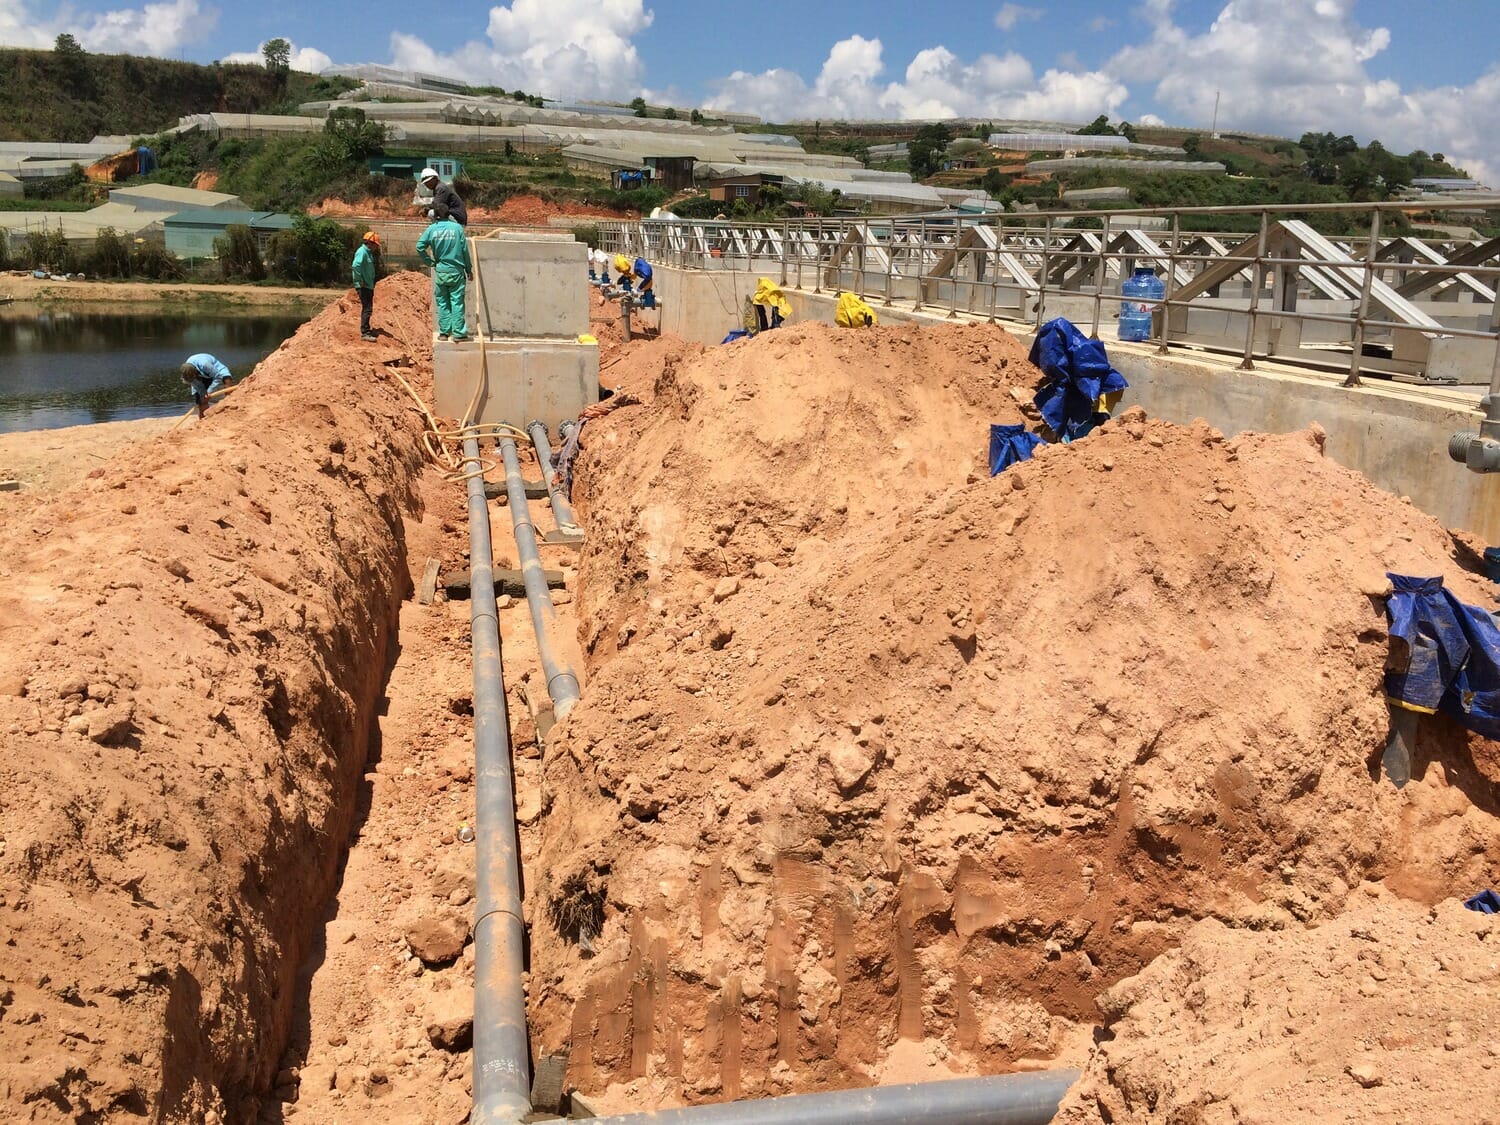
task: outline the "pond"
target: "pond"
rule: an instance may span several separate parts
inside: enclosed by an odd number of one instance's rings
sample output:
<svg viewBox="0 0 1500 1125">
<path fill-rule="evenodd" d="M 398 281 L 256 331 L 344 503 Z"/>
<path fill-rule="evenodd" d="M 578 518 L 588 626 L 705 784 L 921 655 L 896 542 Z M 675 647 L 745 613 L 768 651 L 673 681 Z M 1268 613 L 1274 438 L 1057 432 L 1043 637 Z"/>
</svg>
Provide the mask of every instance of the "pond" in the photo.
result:
<svg viewBox="0 0 1500 1125">
<path fill-rule="evenodd" d="M 0 432 L 56 428 L 90 423 L 180 414 L 191 407 L 191 398 L 177 371 L 187 356 L 206 351 L 223 361 L 239 379 L 294 332 L 307 318 L 293 315 L 246 315 L 59 310 L 18 304 L 0 307 Z"/>
</svg>

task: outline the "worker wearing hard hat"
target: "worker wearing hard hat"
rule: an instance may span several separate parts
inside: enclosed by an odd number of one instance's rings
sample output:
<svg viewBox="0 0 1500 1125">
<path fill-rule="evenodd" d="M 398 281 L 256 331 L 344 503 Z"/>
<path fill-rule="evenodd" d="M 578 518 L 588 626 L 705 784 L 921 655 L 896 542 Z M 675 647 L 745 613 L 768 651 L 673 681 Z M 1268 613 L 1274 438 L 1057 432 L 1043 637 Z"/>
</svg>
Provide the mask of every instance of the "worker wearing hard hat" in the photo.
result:
<svg viewBox="0 0 1500 1125">
<path fill-rule="evenodd" d="M 643 258 L 637 257 L 633 262 L 623 254 L 617 254 L 614 259 L 615 268 L 619 276 L 619 287 L 628 292 L 637 287 L 640 297 L 637 303 L 644 308 L 654 308 L 656 303 L 653 288 L 654 281 L 652 268 Z"/>
<path fill-rule="evenodd" d="M 467 227 L 467 213 L 465 204 L 451 185 L 442 182 L 437 171 L 427 166 L 419 174 L 420 183 L 432 194 L 432 201 L 428 206 L 427 217 L 431 219 L 436 218 L 436 211 L 440 206 L 446 208 L 447 215 L 452 218 L 462 227 Z"/>
<path fill-rule="evenodd" d="M 378 272 L 378 257 L 381 248 L 378 234 L 368 230 L 363 236 L 361 244 L 355 253 L 352 265 L 352 281 L 361 302 L 361 340 L 374 341 L 378 339 L 371 327 L 374 291 Z"/>
<path fill-rule="evenodd" d="M 464 229 L 439 204 L 434 220 L 416 242 L 416 253 L 422 261 L 433 269 L 435 307 L 440 339 L 461 341 L 467 338 L 465 299 L 466 280 L 472 280 L 473 269 Z"/>
</svg>

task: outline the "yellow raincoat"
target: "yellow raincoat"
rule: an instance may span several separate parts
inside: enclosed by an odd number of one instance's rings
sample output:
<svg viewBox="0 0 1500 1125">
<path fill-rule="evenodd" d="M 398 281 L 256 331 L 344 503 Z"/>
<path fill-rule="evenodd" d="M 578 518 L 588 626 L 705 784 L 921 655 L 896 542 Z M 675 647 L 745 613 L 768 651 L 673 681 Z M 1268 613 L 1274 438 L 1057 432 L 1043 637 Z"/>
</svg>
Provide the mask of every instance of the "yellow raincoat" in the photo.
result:
<svg viewBox="0 0 1500 1125">
<path fill-rule="evenodd" d="M 836 324 L 841 327 L 860 327 L 877 325 L 878 320 L 873 309 L 854 293 L 842 292 L 838 298 L 835 314 Z"/>
<path fill-rule="evenodd" d="M 790 318 L 792 311 L 791 306 L 782 289 L 769 278 L 762 277 L 758 279 L 756 291 L 752 299 L 753 304 L 778 310 L 784 318 Z"/>
</svg>

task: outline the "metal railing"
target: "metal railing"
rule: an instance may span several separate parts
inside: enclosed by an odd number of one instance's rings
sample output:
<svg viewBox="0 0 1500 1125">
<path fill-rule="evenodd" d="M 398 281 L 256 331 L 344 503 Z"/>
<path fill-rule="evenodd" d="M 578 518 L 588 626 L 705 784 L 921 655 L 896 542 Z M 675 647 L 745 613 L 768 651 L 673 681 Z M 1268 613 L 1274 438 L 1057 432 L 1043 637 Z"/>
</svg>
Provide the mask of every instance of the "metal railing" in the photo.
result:
<svg viewBox="0 0 1500 1125">
<path fill-rule="evenodd" d="M 1097 336 L 1118 314 L 1120 282 L 1138 265 L 1151 266 L 1166 282 L 1166 297 L 1158 304 L 1152 339 L 1161 352 L 1189 344 L 1238 354 L 1247 369 L 1259 358 L 1273 358 L 1340 371 L 1347 386 L 1372 373 L 1412 381 L 1500 384 L 1500 238 L 1418 237 L 1401 227 L 1398 213 L 1419 210 L 1414 203 L 1096 210 L 1040 213 L 789 220 L 772 223 L 686 220 L 598 221 L 601 247 L 678 268 L 752 271 L 773 276 L 784 286 L 815 291 L 852 289 L 868 300 L 907 304 L 915 310 L 1036 325 L 1062 314 Z M 1336 213 L 1353 236 L 1323 236 L 1315 226 Z M 1500 208 L 1486 204 L 1485 219 L 1500 228 Z M 1449 209 L 1480 210 L 1457 199 Z M 1204 230 L 1216 224 L 1239 233 Z"/>
</svg>

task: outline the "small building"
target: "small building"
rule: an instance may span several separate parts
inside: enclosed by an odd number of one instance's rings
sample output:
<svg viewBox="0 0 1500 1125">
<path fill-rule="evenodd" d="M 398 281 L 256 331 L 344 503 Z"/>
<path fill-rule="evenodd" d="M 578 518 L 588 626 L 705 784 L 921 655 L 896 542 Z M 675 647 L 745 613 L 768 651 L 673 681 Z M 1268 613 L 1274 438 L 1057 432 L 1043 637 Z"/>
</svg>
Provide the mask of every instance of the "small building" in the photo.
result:
<svg viewBox="0 0 1500 1125">
<path fill-rule="evenodd" d="M 424 158 L 382 155 L 368 157 L 368 170 L 371 175 L 384 175 L 399 179 L 414 179 L 423 168 L 430 167 L 438 173 L 441 182 L 451 185 L 464 171 L 463 161 L 453 157 L 431 156 Z"/>
<path fill-rule="evenodd" d="M 291 216 L 279 213 L 241 210 L 195 209 L 169 216 L 163 221 L 164 239 L 167 250 L 179 258 L 190 259 L 216 257 L 215 240 L 224 236 L 230 225 L 248 226 L 255 236 L 258 249 L 264 254 L 272 236 L 278 231 L 290 229 L 293 224 Z"/>
<path fill-rule="evenodd" d="M 651 169 L 654 184 L 671 192 L 677 192 L 690 189 L 694 186 L 694 167 L 697 160 L 691 156 L 646 156 L 644 163 Z"/>
<path fill-rule="evenodd" d="M 0 172 L 0 198 L 22 198 L 24 194 L 24 186 L 18 178 L 6 172 Z"/>
<path fill-rule="evenodd" d="M 768 187 L 780 188 L 783 183 L 783 177 L 766 173 L 755 173 L 741 176 L 718 177 L 708 180 L 707 188 L 710 199 L 731 205 L 739 199 L 753 205 L 758 205 L 762 202 L 764 189 Z"/>
</svg>

